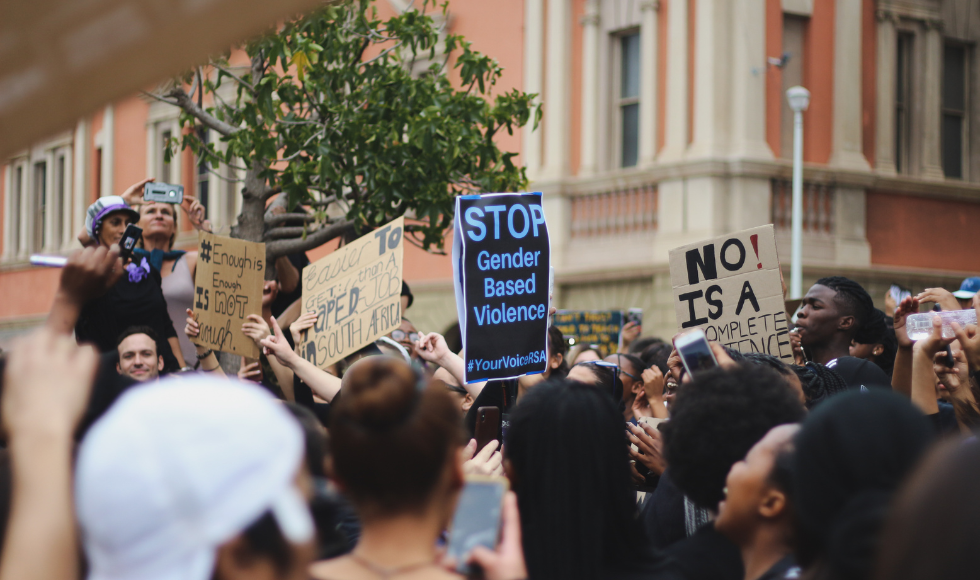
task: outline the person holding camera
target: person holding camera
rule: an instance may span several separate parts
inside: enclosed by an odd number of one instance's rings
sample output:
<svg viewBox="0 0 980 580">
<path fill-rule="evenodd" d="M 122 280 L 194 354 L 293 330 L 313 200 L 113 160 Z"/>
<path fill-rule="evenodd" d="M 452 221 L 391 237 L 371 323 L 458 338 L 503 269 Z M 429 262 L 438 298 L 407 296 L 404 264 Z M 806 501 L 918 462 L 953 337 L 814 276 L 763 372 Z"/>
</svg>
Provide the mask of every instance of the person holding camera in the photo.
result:
<svg viewBox="0 0 980 580">
<path fill-rule="evenodd" d="M 171 372 L 184 366 L 176 331 L 167 310 L 167 305 L 161 289 L 159 272 L 151 268 L 146 258 L 129 259 L 127 250 L 131 251 L 136 240 L 125 234 L 129 226 L 138 222 L 141 216 L 119 196 L 108 196 L 99 199 L 89 207 L 86 215 L 85 228 L 87 236 L 101 247 L 127 256 L 122 265 L 125 271 L 104 293 L 90 297 L 82 305 L 73 326 L 78 343 L 92 343 L 103 353 L 116 351 L 119 336 L 128 328 L 135 325 L 147 326 L 166 340 L 159 343 L 165 371 Z M 70 300 L 78 297 L 62 296 L 59 298 Z"/>
</svg>

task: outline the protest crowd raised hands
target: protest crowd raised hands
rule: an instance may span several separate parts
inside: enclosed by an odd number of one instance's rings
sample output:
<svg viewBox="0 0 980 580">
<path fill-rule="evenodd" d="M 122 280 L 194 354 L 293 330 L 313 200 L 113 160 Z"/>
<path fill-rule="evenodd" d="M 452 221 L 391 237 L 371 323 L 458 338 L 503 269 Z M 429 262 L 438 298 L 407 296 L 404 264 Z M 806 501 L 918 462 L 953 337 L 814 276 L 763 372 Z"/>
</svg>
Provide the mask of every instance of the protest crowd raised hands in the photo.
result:
<svg viewBox="0 0 980 580">
<path fill-rule="evenodd" d="M 980 506 L 975 497 L 980 451 L 973 432 L 980 428 L 980 332 L 975 324 L 942 325 L 943 312 L 980 312 L 980 293 L 931 287 L 875 302 L 861 284 L 842 276 L 819 277 L 792 312 L 785 305 L 775 245 L 765 227 L 732 234 L 724 244 L 754 249 L 759 264 L 713 260 L 711 240 L 671 251 L 679 333 L 657 337 L 644 332 L 641 310 L 557 311 L 540 194 L 497 194 L 456 201 L 456 327 L 440 334 L 406 317 L 414 297 L 401 273 L 401 219 L 336 249 L 353 283 L 386 263 L 387 293 L 368 296 L 364 286 L 339 298 L 325 285 L 332 254 L 311 265 L 304 255 L 277 260 L 268 281 L 242 270 L 241 295 L 216 311 L 195 282 L 204 268 L 217 280 L 208 247 L 192 253 L 173 249 L 181 212 L 205 240 L 215 240 L 202 203 L 188 196 L 181 205 L 142 201 L 143 181 L 92 205 L 80 240 L 87 246 L 66 260 L 46 323 L 4 354 L 0 411 L 4 447 L 0 452 L 0 580 L 151 579 L 209 580 L 486 578 L 492 580 L 551 579 L 876 580 L 977 577 L 971 549 Z M 758 340 L 724 340 L 717 330 L 744 308 L 757 311 Z M 740 295 L 710 282 L 749 272 Z M 139 224 L 143 240 L 126 249 L 125 231 Z M 264 270 L 246 248 L 240 262 Z M 910 322 L 932 315 L 928 332 Z M 603 332 L 589 337 L 586 321 Z"/>
</svg>

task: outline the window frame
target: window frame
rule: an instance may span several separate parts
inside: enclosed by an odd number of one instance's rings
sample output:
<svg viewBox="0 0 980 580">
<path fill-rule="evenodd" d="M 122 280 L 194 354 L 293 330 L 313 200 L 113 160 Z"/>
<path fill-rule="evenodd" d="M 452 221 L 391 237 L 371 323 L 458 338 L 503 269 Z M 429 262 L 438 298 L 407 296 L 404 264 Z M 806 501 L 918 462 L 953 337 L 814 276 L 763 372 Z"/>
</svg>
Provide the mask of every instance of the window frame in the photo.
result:
<svg viewBox="0 0 980 580">
<path fill-rule="evenodd" d="M 908 175 L 912 173 L 912 159 L 913 111 L 914 105 L 913 92 L 914 84 L 913 80 L 916 36 L 914 32 L 900 29 L 896 31 L 895 76 L 895 93 L 893 101 L 893 110 L 894 118 L 893 133 L 894 161 L 896 173 Z M 898 95 L 900 83 L 904 98 L 900 102 Z"/>
<path fill-rule="evenodd" d="M 944 37 L 942 61 L 940 107 L 940 159 L 945 178 L 965 181 L 969 180 L 970 142 L 970 97 L 971 79 L 970 75 L 972 55 L 971 46 L 966 43 Z M 946 87 L 946 50 L 952 47 L 961 49 L 963 53 L 963 109 L 954 109 L 947 107 L 945 91 Z M 947 173 L 946 156 L 944 150 L 946 138 L 944 128 L 946 116 L 957 116 L 960 120 L 960 146 L 961 150 L 960 169 L 960 175 L 950 177 Z"/>
<path fill-rule="evenodd" d="M 642 73 L 642 33 L 640 27 L 635 26 L 618 30 L 610 33 L 611 51 L 613 58 L 610 100 L 613 119 L 612 128 L 612 141 L 610 166 L 617 170 L 636 168 L 639 162 L 639 126 L 637 130 L 636 146 L 637 154 L 637 162 L 632 165 L 624 165 L 624 149 L 623 145 L 624 133 L 624 107 L 635 105 L 637 109 L 637 123 L 639 123 L 642 92 L 642 83 L 640 77 Z M 623 51 L 623 43 L 624 39 L 631 36 L 636 36 L 640 54 L 638 59 L 637 76 L 638 91 L 635 97 L 622 97 L 624 56 Z"/>
</svg>

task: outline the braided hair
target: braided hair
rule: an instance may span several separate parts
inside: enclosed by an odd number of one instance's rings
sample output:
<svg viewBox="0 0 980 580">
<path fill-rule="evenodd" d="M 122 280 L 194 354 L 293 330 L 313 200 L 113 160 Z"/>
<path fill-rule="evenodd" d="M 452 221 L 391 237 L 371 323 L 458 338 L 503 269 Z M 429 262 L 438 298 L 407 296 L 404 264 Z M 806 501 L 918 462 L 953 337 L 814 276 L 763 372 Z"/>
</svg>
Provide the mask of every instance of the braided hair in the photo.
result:
<svg viewBox="0 0 980 580">
<path fill-rule="evenodd" d="M 815 284 L 825 286 L 832 289 L 836 292 L 836 303 L 842 307 L 845 313 L 855 316 L 855 324 L 852 336 L 860 333 L 863 327 L 872 319 L 874 312 L 873 300 L 866 290 L 858 283 L 845 277 L 833 276 L 818 279 Z"/>
<path fill-rule="evenodd" d="M 836 371 L 818 363 L 809 362 L 804 366 L 791 366 L 800 380 L 806 400 L 805 405 L 811 411 L 815 406 L 830 397 L 847 391 L 848 387 L 845 381 Z"/>
</svg>

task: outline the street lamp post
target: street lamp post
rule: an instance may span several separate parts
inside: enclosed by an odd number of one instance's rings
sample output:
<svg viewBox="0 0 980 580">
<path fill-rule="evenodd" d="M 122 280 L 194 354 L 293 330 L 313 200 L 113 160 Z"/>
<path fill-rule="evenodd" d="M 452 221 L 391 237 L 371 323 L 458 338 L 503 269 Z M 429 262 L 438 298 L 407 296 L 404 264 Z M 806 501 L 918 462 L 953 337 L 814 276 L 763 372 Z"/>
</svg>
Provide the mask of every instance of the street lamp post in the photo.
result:
<svg viewBox="0 0 980 580">
<path fill-rule="evenodd" d="M 802 178 L 803 162 L 803 112 L 807 110 L 809 104 L 810 94 L 808 90 L 801 86 L 795 86 L 788 89 L 786 93 L 789 106 L 794 112 L 794 139 L 793 162 L 792 205 L 791 234 L 791 256 L 790 299 L 796 299 L 802 298 L 802 197 L 803 182 Z"/>
</svg>

